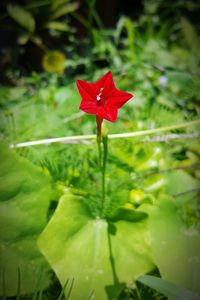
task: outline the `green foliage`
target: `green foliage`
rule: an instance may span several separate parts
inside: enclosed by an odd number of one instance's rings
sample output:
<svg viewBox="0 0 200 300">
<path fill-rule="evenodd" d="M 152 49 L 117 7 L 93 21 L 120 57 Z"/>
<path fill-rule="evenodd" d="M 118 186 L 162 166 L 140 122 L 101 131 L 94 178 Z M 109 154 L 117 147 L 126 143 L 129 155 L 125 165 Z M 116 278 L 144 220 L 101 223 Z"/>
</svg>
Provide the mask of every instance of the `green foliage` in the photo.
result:
<svg viewBox="0 0 200 300">
<path fill-rule="evenodd" d="M 26 3 L 23 7 L 19 5 L 14 5 L 11 3 L 7 5 L 8 15 L 17 22 L 17 24 L 21 26 L 30 34 L 29 38 L 33 38 L 35 30 L 37 34 L 43 29 L 51 29 L 65 31 L 69 31 L 69 27 L 63 22 L 59 21 L 54 21 L 61 17 L 73 12 L 78 8 L 78 4 L 76 2 L 72 3 L 68 1 L 62 1 L 58 0 L 54 1 L 50 0 L 48 1 L 44 1 L 40 3 L 36 1 L 31 1 L 31 3 Z M 45 15 L 45 10 L 49 13 Z"/>
<path fill-rule="evenodd" d="M 51 85 L 50 87 L 44 86 L 37 91 L 34 87 L 34 96 L 25 94 L 26 89 L 18 88 L 5 88 L 1 101 L 3 102 L 4 109 L 0 111 L 1 117 L 0 129 L 3 134 L 13 137 L 15 141 L 25 140 L 31 138 L 41 138 L 47 136 L 55 136 L 68 134 L 69 135 L 78 130 L 78 126 L 75 122 L 71 122 L 71 129 L 65 124 L 64 119 L 77 111 L 78 103 L 79 100 L 74 85 L 69 86 L 66 88 L 58 87 L 55 85 Z M 71 105 L 67 108 L 69 102 L 73 97 L 73 107 Z"/>
<path fill-rule="evenodd" d="M 56 273 L 63 286 L 68 278 L 74 278 L 74 286 L 71 295 L 72 299 L 86 299 L 92 291 L 95 299 L 112 299 L 117 297 L 127 282 L 133 283 L 134 279 L 148 271 L 152 268 L 152 264 L 147 233 L 146 221 L 134 219 L 130 221 L 122 220 L 110 223 L 103 219 L 93 218 L 86 206 L 82 197 L 73 196 L 69 191 L 60 200 L 54 215 L 42 234 L 39 240 L 39 247 Z"/>
<path fill-rule="evenodd" d="M 26 53 L 26 58 L 30 61 L 25 63 L 26 67 L 30 62 L 32 66 L 32 60 L 37 63 L 36 69 L 41 68 L 42 64 L 42 57 L 50 51 L 47 36 L 52 39 L 57 38 L 63 34 L 70 36 L 71 28 L 68 15 L 77 10 L 79 6 L 78 2 L 64 1 L 57 0 L 55 1 L 50 0 L 44 1 L 25 1 L 22 5 L 19 1 L 15 4 L 10 0 L 4 4 L 5 7 L 2 11 L 0 17 L 0 25 L 10 36 L 10 33 L 14 33 L 16 39 L 11 42 L 14 43 L 15 53 L 14 55 L 10 49 L 10 54 L 12 55 L 10 63 L 14 66 L 13 61 L 17 59 L 19 69 L 21 69 L 20 61 L 21 53 Z M 33 47 L 30 53 L 29 47 Z M 61 69 L 65 69 L 63 65 Z M 61 51 L 59 55 L 62 55 Z M 13 39 L 12 34 L 11 37 Z"/>
<path fill-rule="evenodd" d="M 0 223 L 1 257 L 0 268 L 1 272 L 0 279 L 0 295 L 12 296 L 16 295 L 19 288 L 21 294 L 29 294 L 36 290 L 38 291 L 47 287 L 50 281 L 48 274 L 50 269 L 39 252 L 36 243 L 38 236 L 46 224 L 47 220 L 47 212 L 52 194 L 50 178 L 40 169 L 33 166 L 30 162 L 23 158 L 21 158 L 12 150 L 7 149 L 7 146 L 1 144 L 0 170 L 1 176 L 0 199 Z"/>
<path fill-rule="evenodd" d="M 179 207 L 183 205 L 182 203 L 177 204 L 168 197 L 161 199 L 155 207 L 153 208 L 149 218 L 149 226 L 153 258 L 155 263 L 158 267 L 163 278 L 181 287 L 192 291 L 197 295 L 200 293 L 198 281 L 200 267 L 199 269 L 200 258 L 199 254 L 200 244 L 200 235 L 198 229 L 194 226 L 187 227 L 180 214 Z M 172 252 L 168 250 L 172 248 Z"/>
<path fill-rule="evenodd" d="M 181 288 L 163 279 L 157 278 L 153 276 L 145 275 L 143 275 L 143 276 L 139 278 L 139 281 L 151 287 L 152 288 L 156 289 L 156 290 L 161 292 L 167 296 L 171 299 L 176 300 L 199 300 L 200 298 L 188 290 Z"/>
<path fill-rule="evenodd" d="M 192 25 L 186 18 L 182 18 L 181 23 L 183 31 L 184 36 L 188 45 L 193 53 L 199 58 L 199 52 L 200 40 L 197 33 L 196 32 L 195 28 Z"/>
<path fill-rule="evenodd" d="M 8 8 L 7 6 L 9 16 L 13 18 L 17 23 L 23 27 L 31 34 L 34 32 L 35 28 L 35 21 L 33 17 L 30 12 L 29 12 L 21 7 L 16 5 L 8 5 Z"/>
</svg>

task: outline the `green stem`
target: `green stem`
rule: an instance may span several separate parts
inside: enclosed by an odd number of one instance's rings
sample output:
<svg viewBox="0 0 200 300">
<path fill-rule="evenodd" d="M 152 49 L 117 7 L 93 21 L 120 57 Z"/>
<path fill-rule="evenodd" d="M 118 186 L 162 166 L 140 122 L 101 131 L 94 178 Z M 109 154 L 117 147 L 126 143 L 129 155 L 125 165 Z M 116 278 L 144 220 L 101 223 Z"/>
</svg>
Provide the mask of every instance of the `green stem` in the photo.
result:
<svg viewBox="0 0 200 300">
<path fill-rule="evenodd" d="M 93 6 L 92 13 L 93 17 L 97 24 L 100 30 L 103 30 L 103 24 L 97 12 Z"/>
<path fill-rule="evenodd" d="M 102 171 L 102 206 L 101 210 L 102 209 L 101 213 L 103 214 L 104 213 L 105 199 L 105 176 L 106 170 L 107 154 L 108 146 L 107 141 L 107 137 L 103 137 L 102 141 L 103 143 L 103 154 Z"/>
<path fill-rule="evenodd" d="M 100 141 L 97 137 L 97 141 L 98 151 L 99 157 L 98 160 L 99 166 L 101 169 L 102 163 L 102 154 L 101 143 L 101 139 Z"/>
<path fill-rule="evenodd" d="M 99 117 L 96 114 L 96 119 L 97 131 L 96 138 L 98 147 L 99 157 L 99 165 L 101 168 L 102 164 L 101 162 L 102 158 L 101 144 L 102 140 L 102 125 L 103 119 Z"/>
<path fill-rule="evenodd" d="M 111 267 L 113 275 L 113 277 L 114 285 L 115 285 L 119 284 L 119 280 L 116 272 L 115 260 L 114 259 L 112 248 L 111 233 L 109 231 L 109 223 L 108 225 L 107 234 L 108 240 L 109 256 Z"/>
<path fill-rule="evenodd" d="M 103 119 L 102 119 L 97 116 L 96 118 L 97 128 L 97 134 L 96 138 L 97 142 L 99 157 L 99 166 L 101 170 L 101 191 L 102 195 L 101 200 L 101 215 L 102 217 L 104 213 L 105 195 L 105 174 L 106 170 L 107 152 L 107 136 L 102 136 L 102 123 Z"/>
</svg>

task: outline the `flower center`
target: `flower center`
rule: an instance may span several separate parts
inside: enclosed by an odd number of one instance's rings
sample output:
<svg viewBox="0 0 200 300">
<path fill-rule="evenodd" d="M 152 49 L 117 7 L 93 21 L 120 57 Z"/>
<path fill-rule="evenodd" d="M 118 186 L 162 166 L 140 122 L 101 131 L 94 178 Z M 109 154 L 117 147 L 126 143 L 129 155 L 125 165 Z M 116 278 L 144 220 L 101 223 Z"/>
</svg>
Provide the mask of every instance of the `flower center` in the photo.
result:
<svg viewBox="0 0 200 300">
<path fill-rule="evenodd" d="M 101 100 L 101 96 L 104 88 L 102 88 L 104 87 L 100 88 L 100 91 L 98 95 L 97 93 L 96 100 L 99 101 Z"/>
</svg>

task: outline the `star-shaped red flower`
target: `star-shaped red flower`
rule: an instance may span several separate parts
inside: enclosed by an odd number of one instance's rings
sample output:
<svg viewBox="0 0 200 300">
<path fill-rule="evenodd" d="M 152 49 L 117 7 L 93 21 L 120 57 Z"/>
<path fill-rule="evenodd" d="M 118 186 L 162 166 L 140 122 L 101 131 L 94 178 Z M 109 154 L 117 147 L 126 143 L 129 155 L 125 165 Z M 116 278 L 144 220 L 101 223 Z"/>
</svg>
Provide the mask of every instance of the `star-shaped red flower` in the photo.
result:
<svg viewBox="0 0 200 300">
<path fill-rule="evenodd" d="M 118 90 L 115 85 L 113 80 L 111 71 L 100 78 L 97 82 L 93 83 L 86 82 L 82 80 L 78 80 L 76 81 L 79 92 L 82 98 L 81 104 L 80 105 L 80 109 L 87 113 L 91 114 L 95 114 L 98 118 L 107 120 L 111 122 L 115 122 L 117 118 L 118 109 L 122 107 L 127 101 L 133 97 L 133 95 L 129 93 Z"/>
</svg>

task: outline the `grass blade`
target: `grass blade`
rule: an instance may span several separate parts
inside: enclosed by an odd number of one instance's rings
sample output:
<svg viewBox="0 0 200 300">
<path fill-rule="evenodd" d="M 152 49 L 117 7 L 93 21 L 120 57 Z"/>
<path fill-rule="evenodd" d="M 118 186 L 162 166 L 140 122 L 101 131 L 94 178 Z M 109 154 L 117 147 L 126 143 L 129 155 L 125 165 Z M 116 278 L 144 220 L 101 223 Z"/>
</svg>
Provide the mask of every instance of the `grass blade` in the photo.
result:
<svg viewBox="0 0 200 300">
<path fill-rule="evenodd" d="M 38 299 L 38 300 L 42 300 L 43 292 L 42 288 L 39 292 Z"/>
<path fill-rule="evenodd" d="M 71 294 L 74 283 L 74 278 L 72 278 L 71 285 L 70 285 L 68 293 L 65 299 L 65 300 L 69 299 L 69 298 Z"/>
<path fill-rule="evenodd" d="M 16 300 L 20 300 L 21 286 L 21 276 L 20 269 L 18 266 L 18 282 L 17 291 Z"/>
<path fill-rule="evenodd" d="M 89 295 L 88 299 L 86 300 L 92 300 L 93 299 L 94 291 L 93 289 Z"/>
<path fill-rule="evenodd" d="M 176 300 L 200 300 L 200 297 L 195 294 L 189 290 L 186 289 L 176 285 L 161 278 L 156 278 L 158 277 L 148 275 L 144 275 L 139 278 L 138 281 L 152 288 L 165 295 L 171 299 Z"/>
<path fill-rule="evenodd" d="M 3 296 L 2 294 L 2 300 L 6 300 L 6 290 L 5 275 L 5 271 L 3 268 L 2 273 L 2 290 L 3 294 L 2 292 Z"/>
<path fill-rule="evenodd" d="M 62 290 L 61 291 L 61 292 L 58 297 L 57 300 L 62 300 L 62 298 L 64 294 L 65 289 L 67 286 L 69 282 L 69 280 L 68 278 Z"/>
<path fill-rule="evenodd" d="M 36 290 L 33 294 L 32 300 L 37 300 L 37 292 Z"/>
</svg>

